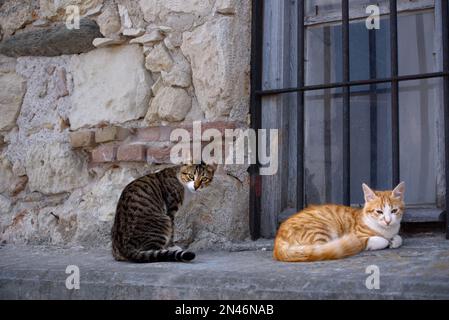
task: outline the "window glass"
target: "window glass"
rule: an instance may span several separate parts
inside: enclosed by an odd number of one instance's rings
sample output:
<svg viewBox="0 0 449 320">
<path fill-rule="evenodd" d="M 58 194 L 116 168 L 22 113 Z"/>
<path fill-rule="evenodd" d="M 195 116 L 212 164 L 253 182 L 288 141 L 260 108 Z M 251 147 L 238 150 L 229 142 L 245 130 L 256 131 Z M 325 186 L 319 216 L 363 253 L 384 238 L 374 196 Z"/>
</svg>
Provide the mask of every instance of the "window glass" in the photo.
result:
<svg viewBox="0 0 449 320">
<path fill-rule="evenodd" d="M 437 79 L 412 81 L 400 83 L 400 164 L 401 178 L 407 182 L 407 204 L 434 204 L 436 200 L 437 136 L 436 114 L 438 110 Z M 361 182 L 372 183 L 374 188 L 385 189 L 391 187 L 391 92 L 389 82 L 375 85 L 355 86 L 351 88 L 351 203 L 362 203 Z M 336 88 L 310 92 L 306 92 L 306 119 L 307 125 L 306 154 L 308 174 L 307 183 L 308 200 L 314 202 L 342 202 L 341 160 L 342 142 L 342 115 L 341 88 Z M 366 29 L 364 21 L 354 21 L 350 23 L 350 80 L 362 80 L 372 78 L 385 78 L 390 76 L 390 54 L 389 21 L 388 16 L 381 19 L 380 30 L 370 31 Z M 434 72 L 433 38 L 425 35 L 433 34 L 434 24 L 433 11 L 410 14 L 400 14 L 398 18 L 398 31 L 399 71 L 400 75 Z M 342 81 L 342 63 L 341 24 L 329 24 L 307 28 L 306 73 L 306 85 L 312 85 Z"/>
</svg>

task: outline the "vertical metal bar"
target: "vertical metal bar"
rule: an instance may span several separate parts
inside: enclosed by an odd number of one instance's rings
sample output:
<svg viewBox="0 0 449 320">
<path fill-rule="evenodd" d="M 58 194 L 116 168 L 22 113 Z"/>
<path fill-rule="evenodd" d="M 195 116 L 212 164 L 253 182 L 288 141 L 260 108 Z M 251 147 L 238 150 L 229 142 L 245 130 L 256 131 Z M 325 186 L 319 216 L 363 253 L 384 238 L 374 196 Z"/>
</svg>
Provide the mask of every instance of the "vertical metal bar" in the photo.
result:
<svg viewBox="0 0 449 320">
<path fill-rule="evenodd" d="M 400 168 L 399 123 L 399 85 L 397 80 L 398 74 L 398 45 L 397 22 L 397 0 L 390 0 L 390 44 L 391 76 L 393 79 L 391 85 L 391 116 L 392 138 L 392 187 L 396 186 L 400 181 Z"/>
<path fill-rule="evenodd" d="M 304 126 L 305 128 L 305 120 L 304 113 L 305 115 L 304 91 L 300 90 L 297 94 L 297 102 L 298 106 L 297 117 L 297 183 L 296 197 L 297 201 L 297 209 L 298 211 L 304 208 L 304 203 L 305 195 L 304 191 L 305 157 L 304 149 L 305 145 L 304 141 L 305 137 Z M 305 42 L 304 9 L 305 5 L 303 0 L 298 0 L 298 16 L 297 51 L 297 86 L 301 88 L 304 87 L 304 65 L 305 61 L 304 57 L 305 53 Z"/>
<path fill-rule="evenodd" d="M 346 205 L 350 205 L 350 86 L 344 86 L 343 90 L 343 145 L 343 203 Z M 350 81 L 350 68 L 349 35 L 349 0 L 342 0 L 342 54 L 343 62 L 342 60 L 343 72 L 342 81 L 346 82 Z"/>
<path fill-rule="evenodd" d="M 263 1 L 257 0 L 252 0 L 252 21 L 251 54 L 251 85 L 250 112 L 251 128 L 256 130 L 261 128 L 261 97 L 255 93 L 262 88 L 263 38 Z M 249 221 L 250 225 L 250 234 L 252 239 L 256 241 L 260 236 L 261 206 L 260 195 L 261 197 L 261 179 L 259 173 L 259 163 L 257 158 L 257 164 L 251 164 L 249 169 L 250 177 Z M 256 133 L 256 146 L 258 146 L 258 136 Z"/>
<path fill-rule="evenodd" d="M 443 96 L 444 118 L 444 129 L 445 151 L 445 193 L 446 227 L 446 239 L 449 239 L 449 76 L 445 75 L 443 79 Z M 449 21 L 448 2 L 445 0 L 441 0 L 442 27 L 443 65 L 443 71 L 448 73 L 449 69 Z"/>
<path fill-rule="evenodd" d="M 372 188 L 378 188 L 377 183 L 377 138 L 378 140 L 377 131 L 377 84 L 371 84 L 370 87 L 370 184 Z M 377 64 L 376 29 L 369 29 L 369 61 L 370 79 L 377 79 Z"/>
<path fill-rule="evenodd" d="M 323 89 L 323 102 L 324 112 L 323 117 L 324 126 L 323 130 L 324 152 L 324 182 L 325 188 L 324 201 L 329 203 L 332 202 L 332 193 L 334 186 L 332 174 L 332 98 L 332 89 Z M 324 45 L 323 56 L 323 83 L 331 83 L 332 61 L 332 50 L 330 45 Z M 323 40 L 325 44 L 331 43 L 331 26 L 323 26 Z"/>
</svg>

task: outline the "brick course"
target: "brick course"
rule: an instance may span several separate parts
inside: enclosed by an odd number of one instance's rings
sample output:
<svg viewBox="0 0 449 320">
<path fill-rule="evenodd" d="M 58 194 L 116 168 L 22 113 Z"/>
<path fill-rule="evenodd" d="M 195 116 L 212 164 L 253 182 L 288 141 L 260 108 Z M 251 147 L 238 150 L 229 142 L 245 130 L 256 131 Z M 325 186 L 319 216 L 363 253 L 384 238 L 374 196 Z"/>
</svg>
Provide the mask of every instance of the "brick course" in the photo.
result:
<svg viewBox="0 0 449 320">
<path fill-rule="evenodd" d="M 117 161 L 130 161 L 141 162 L 146 160 L 145 146 L 144 145 L 134 144 L 130 144 L 128 145 L 122 145 L 118 147 L 117 154 Z"/>
</svg>

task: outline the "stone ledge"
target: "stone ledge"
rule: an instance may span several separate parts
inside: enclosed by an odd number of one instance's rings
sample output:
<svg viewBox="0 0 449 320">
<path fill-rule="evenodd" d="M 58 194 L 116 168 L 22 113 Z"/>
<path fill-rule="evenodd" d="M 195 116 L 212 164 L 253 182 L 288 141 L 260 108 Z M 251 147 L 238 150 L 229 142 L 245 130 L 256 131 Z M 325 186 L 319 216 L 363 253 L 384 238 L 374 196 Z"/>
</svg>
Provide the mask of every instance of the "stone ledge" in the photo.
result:
<svg viewBox="0 0 449 320">
<path fill-rule="evenodd" d="M 191 263 L 162 263 L 136 264 L 114 261 L 109 249 L 62 249 L 45 247 L 7 246 L 0 249 L 0 299 L 257 299 L 449 299 L 449 243 L 441 233 L 430 236 L 405 238 L 402 248 L 363 253 L 343 260 L 309 263 L 280 263 L 272 260 L 272 251 L 264 246 L 260 251 L 220 252 L 197 252 L 197 258 Z M 67 265 L 77 265 L 80 270 L 80 290 L 67 290 L 64 282 L 68 276 L 65 272 Z M 378 265 L 380 272 L 380 290 L 368 290 L 365 284 L 368 275 L 365 271 L 369 265 Z"/>
</svg>

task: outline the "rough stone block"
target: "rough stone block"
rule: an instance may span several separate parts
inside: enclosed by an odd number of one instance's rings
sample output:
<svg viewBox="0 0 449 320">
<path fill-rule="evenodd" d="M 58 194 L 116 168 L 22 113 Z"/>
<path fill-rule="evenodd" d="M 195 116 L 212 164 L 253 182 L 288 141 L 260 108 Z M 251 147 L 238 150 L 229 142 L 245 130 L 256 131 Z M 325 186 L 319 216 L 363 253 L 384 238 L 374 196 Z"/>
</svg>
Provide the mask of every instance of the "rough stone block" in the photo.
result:
<svg viewBox="0 0 449 320">
<path fill-rule="evenodd" d="M 160 89 L 153 100 L 151 102 L 149 110 L 157 110 L 160 118 L 164 120 L 174 122 L 183 120 L 191 108 L 192 104 L 192 99 L 184 89 L 180 88 L 169 87 L 165 87 Z"/>
<path fill-rule="evenodd" d="M 17 117 L 20 111 L 21 106 L 26 89 L 26 83 L 25 79 L 18 75 L 14 73 L 8 73 L 4 74 L 0 74 L 0 114 L 1 112 L 0 121 L 0 130 L 8 130 L 15 126 Z"/>
<path fill-rule="evenodd" d="M 55 194 L 72 190 L 88 183 L 88 175 L 85 158 L 71 150 L 69 144 L 55 143 L 42 143 L 34 145 L 28 149 L 25 162 L 26 172 L 29 179 L 29 188 L 30 192 L 37 191 L 47 194 Z"/>
<path fill-rule="evenodd" d="M 69 117 L 72 130 L 87 126 L 92 126 L 103 123 L 119 124 L 131 120 L 139 119 L 145 115 L 148 108 L 152 80 L 149 73 L 144 67 L 144 58 L 140 47 L 136 45 L 124 45 L 101 48 L 85 54 L 76 55 L 71 58 L 71 65 L 74 87 L 71 97 L 72 107 Z"/>
<path fill-rule="evenodd" d="M 191 63 L 193 84 L 200 108 L 205 114 L 206 119 L 215 119 L 229 115 L 234 106 L 248 106 L 249 89 L 248 76 L 249 72 L 248 47 L 242 44 L 247 42 L 250 34 L 248 22 L 226 16 L 220 16 L 219 18 L 209 21 L 190 32 L 184 32 L 181 48 L 183 53 Z"/>
</svg>

